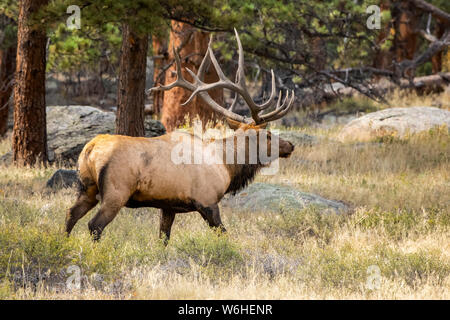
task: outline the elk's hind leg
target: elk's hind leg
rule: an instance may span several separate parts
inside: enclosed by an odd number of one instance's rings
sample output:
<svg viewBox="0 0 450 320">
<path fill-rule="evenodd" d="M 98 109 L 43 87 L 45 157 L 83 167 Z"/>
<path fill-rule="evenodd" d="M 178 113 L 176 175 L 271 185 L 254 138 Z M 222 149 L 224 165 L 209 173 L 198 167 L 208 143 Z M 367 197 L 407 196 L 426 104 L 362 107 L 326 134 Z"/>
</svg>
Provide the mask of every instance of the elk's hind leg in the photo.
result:
<svg viewBox="0 0 450 320">
<path fill-rule="evenodd" d="M 201 205 L 197 205 L 197 210 L 202 216 L 204 220 L 208 222 L 209 226 L 212 228 L 217 228 L 222 232 L 226 232 L 226 229 L 221 221 L 220 212 L 219 208 L 217 204 L 207 207 L 205 207 Z"/>
<path fill-rule="evenodd" d="M 80 182 L 79 189 L 79 194 L 76 202 L 73 207 L 68 210 L 66 217 L 65 226 L 65 230 L 68 236 L 77 222 L 77 221 L 83 217 L 90 210 L 97 205 L 98 201 L 96 198 L 98 192 L 98 188 L 94 182 L 84 183 Z"/>
<path fill-rule="evenodd" d="M 120 180 L 114 178 L 115 171 L 114 168 L 114 163 L 110 162 L 103 166 L 99 171 L 98 183 L 100 198 L 101 196 L 101 205 L 99 210 L 95 216 L 89 221 L 88 226 L 94 241 L 98 241 L 99 240 L 104 229 L 116 216 L 120 210 L 127 202 L 133 192 L 133 179 L 128 180 L 124 179 Z"/>
<path fill-rule="evenodd" d="M 104 229 L 116 216 L 122 207 L 125 205 L 126 201 L 121 201 L 116 199 L 108 201 L 109 200 L 102 201 L 100 208 L 96 215 L 89 221 L 88 225 L 89 229 L 94 241 L 98 241 L 99 240 Z"/>
<path fill-rule="evenodd" d="M 171 228 L 174 221 L 175 215 L 176 213 L 170 210 L 162 209 L 161 208 L 160 227 L 159 237 L 164 240 L 164 245 L 167 245 L 170 238 Z"/>
</svg>

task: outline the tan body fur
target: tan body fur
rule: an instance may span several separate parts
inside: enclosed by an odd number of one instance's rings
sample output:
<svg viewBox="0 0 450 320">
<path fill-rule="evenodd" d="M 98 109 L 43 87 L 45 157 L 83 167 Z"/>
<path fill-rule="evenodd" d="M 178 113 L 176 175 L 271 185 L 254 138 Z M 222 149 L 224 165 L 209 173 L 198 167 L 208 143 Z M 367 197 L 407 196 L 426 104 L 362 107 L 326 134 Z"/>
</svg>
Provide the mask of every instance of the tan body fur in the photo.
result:
<svg viewBox="0 0 450 320">
<path fill-rule="evenodd" d="M 226 145 L 225 140 L 221 140 L 205 142 L 194 136 L 186 133 L 174 132 L 163 136 L 152 138 L 143 138 L 114 135 L 99 135 L 89 142 L 80 154 L 78 164 L 80 183 L 80 193 L 76 204 L 69 210 L 66 220 L 66 230 L 69 234 L 76 222 L 81 218 L 101 200 L 100 212 L 89 222 L 89 228 L 95 239 L 99 238 L 106 225 L 112 221 L 122 207 L 155 207 L 161 209 L 161 218 L 160 235 L 169 238 L 171 226 L 176 213 L 198 211 L 211 227 L 216 227 L 225 230 L 220 218 L 218 203 L 227 192 L 234 192 L 246 186 L 253 178 L 262 164 L 224 164 L 214 160 L 211 165 L 206 163 L 194 164 L 175 163 L 172 159 L 172 152 L 178 144 L 188 143 L 190 148 L 194 140 L 205 148 L 211 144 L 223 149 L 223 160 L 227 152 L 240 153 L 249 151 L 240 149 L 234 145 Z M 280 157 L 289 156 L 293 149 L 293 145 L 280 139 Z M 241 134 L 245 135 L 246 130 L 237 130 L 233 138 Z M 267 142 L 270 151 L 270 138 Z M 248 143 L 243 148 L 248 149 Z"/>
<path fill-rule="evenodd" d="M 131 197 L 135 201 L 159 200 L 164 201 L 180 200 L 187 201 L 194 199 L 202 205 L 207 206 L 217 203 L 226 191 L 230 178 L 223 166 L 219 164 L 206 165 L 182 164 L 175 164 L 171 159 L 171 151 L 179 141 L 172 138 L 178 133 L 174 133 L 155 138 L 133 138 L 125 136 L 99 135 L 87 144 L 79 157 L 79 169 L 81 177 L 88 177 L 99 186 L 99 179 L 100 171 L 107 166 L 106 179 L 108 183 L 102 191 L 105 195 L 109 195 L 127 200 Z M 191 188 L 186 188 L 189 184 Z"/>
</svg>

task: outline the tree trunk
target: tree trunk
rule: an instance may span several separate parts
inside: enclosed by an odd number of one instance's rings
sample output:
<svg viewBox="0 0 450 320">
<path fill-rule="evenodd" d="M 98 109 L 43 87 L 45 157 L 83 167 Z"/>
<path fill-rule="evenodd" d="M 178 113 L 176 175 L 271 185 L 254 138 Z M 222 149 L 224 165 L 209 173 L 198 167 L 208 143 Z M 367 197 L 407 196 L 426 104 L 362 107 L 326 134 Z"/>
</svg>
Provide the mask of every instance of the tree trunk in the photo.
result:
<svg viewBox="0 0 450 320">
<path fill-rule="evenodd" d="M 314 37 L 313 39 L 312 37 L 312 50 L 314 67 L 317 70 L 323 70 L 327 69 L 327 52 L 326 43 L 323 38 L 318 37 Z"/>
<path fill-rule="evenodd" d="M 379 47 L 375 52 L 374 60 L 372 66 L 379 69 L 388 69 L 393 70 L 389 67 L 392 65 L 392 59 L 393 57 L 392 52 L 387 49 L 382 49 L 381 47 L 390 36 L 392 25 L 390 22 L 382 27 L 378 34 L 376 42 Z M 381 12 L 390 10 L 390 0 L 383 0 L 380 4 L 380 8 Z"/>
<path fill-rule="evenodd" d="M 152 41 L 153 45 L 154 67 L 153 86 L 164 85 L 165 81 L 165 73 L 163 69 L 168 62 L 168 51 L 167 42 L 166 38 L 161 38 L 154 36 Z M 159 114 L 162 108 L 164 97 L 164 91 L 153 91 L 153 111 L 155 114 Z"/>
<path fill-rule="evenodd" d="M 396 1 L 392 4 L 392 8 L 391 12 L 392 14 L 395 32 L 393 47 L 392 47 L 396 62 L 400 62 L 407 59 L 412 60 L 416 51 L 417 37 L 417 32 L 415 31 L 418 21 L 419 13 L 415 6 L 412 6 L 410 2 L 405 0 L 400 1 Z M 409 70 L 406 74 L 412 78 L 414 75 L 414 70 Z"/>
<path fill-rule="evenodd" d="M 145 90 L 146 72 L 146 60 L 148 45 L 148 35 L 141 36 L 132 31 L 128 25 L 123 25 L 123 35 L 120 64 L 120 69 L 118 89 L 118 108 L 116 118 L 116 134 L 132 136 L 145 136 L 144 125 Z"/>
<path fill-rule="evenodd" d="M 46 33 L 44 28 L 40 25 L 36 23 L 31 23 L 32 16 L 43 6 L 47 4 L 49 0 L 21 0 L 19 4 L 18 33 L 18 44 L 16 60 L 16 75 L 14 93 L 14 122 L 12 146 L 13 148 L 13 160 L 15 164 L 20 166 L 33 165 L 37 162 L 45 164 L 47 161 L 47 143 L 46 120 L 45 87 L 46 47 Z"/>
<path fill-rule="evenodd" d="M 431 62 L 432 60 L 432 71 L 433 73 L 437 73 L 442 71 L 442 59 L 443 51 L 440 51 L 432 57 Z M 437 39 L 440 39 L 443 35 L 446 29 L 446 26 L 442 23 L 437 21 L 435 33 L 434 34 Z"/>
<path fill-rule="evenodd" d="M 0 50 L 0 136 L 2 136 L 6 133 L 8 125 L 9 105 L 9 100 L 12 93 L 15 68 L 16 53 L 17 49 L 15 45 L 11 47 L 6 49 Z"/>
<path fill-rule="evenodd" d="M 215 114 L 197 95 L 187 106 L 181 106 L 188 98 L 192 93 L 184 89 L 178 87 L 166 92 L 165 93 L 161 119 L 167 130 L 172 131 L 181 125 L 185 123 L 185 118 L 190 124 L 197 116 L 202 122 L 204 128 L 209 121 L 216 123 L 220 116 Z M 209 38 L 209 34 L 202 31 L 197 31 L 189 25 L 178 22 L 172 21 L 172 29 L 170 35 L 169 49 L 173 47 L 178 50 L 182 59 L 182 69 L 183 77 L 192 82 L 192 78 L 185 69 L 187 67 L 196 73 L 207 50 Z M 208 91 L 212 98 L 219 104 L 223 105 L 223 90 L 219 89 Z M 208 83 L 217 81 L 218 77 L 213 67 L 210 67 L 205 75 L 204 82 Z M 166 73 L 165 83 L 168 84 L 176 80 L 175 64 Z M 173 52 L 169 52 L 169 60 L 173 61 Z"/>
</svg>

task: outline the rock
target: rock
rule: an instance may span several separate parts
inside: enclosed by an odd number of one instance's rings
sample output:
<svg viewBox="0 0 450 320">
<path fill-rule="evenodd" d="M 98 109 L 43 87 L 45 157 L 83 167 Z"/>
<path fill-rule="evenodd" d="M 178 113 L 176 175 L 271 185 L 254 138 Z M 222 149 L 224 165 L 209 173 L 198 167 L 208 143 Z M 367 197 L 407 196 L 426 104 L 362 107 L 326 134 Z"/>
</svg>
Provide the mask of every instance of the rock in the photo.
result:
<svg viewBox="0 0 450 320">
<path fill-rule="evenodd" d="M 115 113 L 105 111 L 89 106 L 53 106 L 47 108 L 47 128 L 48 156 L 50 162 L 59 161 L 70 164 L 75 164 L 82 149 L 86 143 L 99 134 L 113 134 L 115 129 Z M 144 125 L 146 137 L 160 136 L 166 133 L 165 128 L 160 121 L 146 118 Z M 10 164 L 12 158 L 11 151 L 0 158 L 0 163 L 6 164 Z"/>
<path fill-rule="evenodd" d="M 304 133 L 296 131 L 280 131 L 279 133 L 280 137 L 284 140 L 286 140 L 292 143 L 296 146 L 311 146 L 317 144 L 319 140 L 317 137 Z"/>
<path fill-rule="evenodd" d="M 431 129 L 435 127 L 446 125 L 450 130 L 450 111 L 433 107 L 410 107 L 406 108 L 391 108 L 367 114 L 352 121 L 345 126 L 339 133 L 338 138 L 341 142 L 348 141 L 369 141 L 379 137 L 393 135 L 399 138 L 403 138 L 409 134 L 417 133 Z"/>
<path fill-rule="evenodd" d="M 9 104 L 8 116 L 7 125 L 7 130 L 12 130 L 14 125 L 14 106 L 13 101 L 14 100 L 10 99 Z M 10 96 L 13 97 L 13 94 Z"/>
<path fill-rule="evenodd" d="M 353 112 L 349 113 L 341 113 L 337 112 L 332 112 L 322 115 L 310 114 L 307 116 L 301 118 L 297 115 L 286 116 L 281 119 L 281 124 L 286 127 L 303 127 L 307 126 L 316 128 L 327 129 L 331 128 L 337 125 L 345 125 L 356 118 L 357 118 L 357 114 Z"/>
<path fill-rule="evenodd" d="M 340 202 L 329 200 L 313 194 L 302 192 L 293 188 L 286 186 L 262 183 L 253 183 L 248 187 L 235 195 L 228 195 L 221 201 L 221 205 L 235 210 L 250 211 L 273 212 L 278 212 L 286 210 L 300 210 L 309 206 L 317 207 L 324 212 L 341 213 L 347 211 L 348 207 L 344 204 Z"/>
<path fill-rule="evenodd" d="M 164 126 L 160 121 L 148 118 L 146 118 L 144 124 L 145 133 L 146 137 L 153 137 L 160 136 L 166 134 L 166 130 Z"/>
<path fill-rule="evenodd" d="M 75 163 L 82 149 L 86 143 L 97 135 L 107 133 L 111 134 L 114 133 L 115 123 L 115 115 L 109 112 L 105 112 L 93 107 L 85 106 L 56 106 L 47 108 L 47 133 L 49 153 L 49 161 L 61 160 Z"/>
<path fill-rule="evenodd" d="M 87 142 L 99 134 L 113 134 L 115 127 L 115 115 L 111 112 L 107 112 L 88 106 L 56 106 L 47 108 L 47 127 L 49 154 L 49 161 L 62 160 L 62 161 L 75 163 L 81 150 Z M 146 119 L 144 126 L 145 128 L 146 137 L 151 137 L 163 135 L 166 131 L 164 127 L 158 120 Z"/>
<path fill-rule="evenodd" d="M 7 166 L 11 164 L 12 162 L 12 152 L 8 152 L 6 153 L 0 157 L 0 164 L 3 165 Z"/>
<path fill-rule="evenodd" d="M 78 176 L 77 171 L 73 170 L 70 170 L 58 169 L 47 182 L 46 185 L 47 188 L 58 189 L 62 188 L 66 188 L 74 186 L 78 183 Z"/>
<path fill-rule="evenodd" d="M 329 114 L 325 115 L 320 122 L 322 128 L 330 128 L 336 125 L 345 125 L 358 117 L 353 113 L 350 114 L 341 114 L 343 115 Z"/>
</svg>

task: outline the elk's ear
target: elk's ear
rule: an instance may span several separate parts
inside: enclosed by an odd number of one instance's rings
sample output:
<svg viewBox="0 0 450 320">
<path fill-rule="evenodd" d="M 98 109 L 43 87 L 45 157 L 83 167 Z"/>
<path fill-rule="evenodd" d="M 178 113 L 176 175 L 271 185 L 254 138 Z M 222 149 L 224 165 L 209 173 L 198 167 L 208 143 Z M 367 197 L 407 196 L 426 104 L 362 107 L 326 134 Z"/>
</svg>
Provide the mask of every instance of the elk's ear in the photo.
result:
<svg viewBox="0 0 450 320">
<path fill-rule="evenodd" d="M 236 130 L 240 128 L 242 124 L 243 123 L 227 118 L 226 119 L 226 120 L 228 124 L 231 129 Z"/>
</svg>

